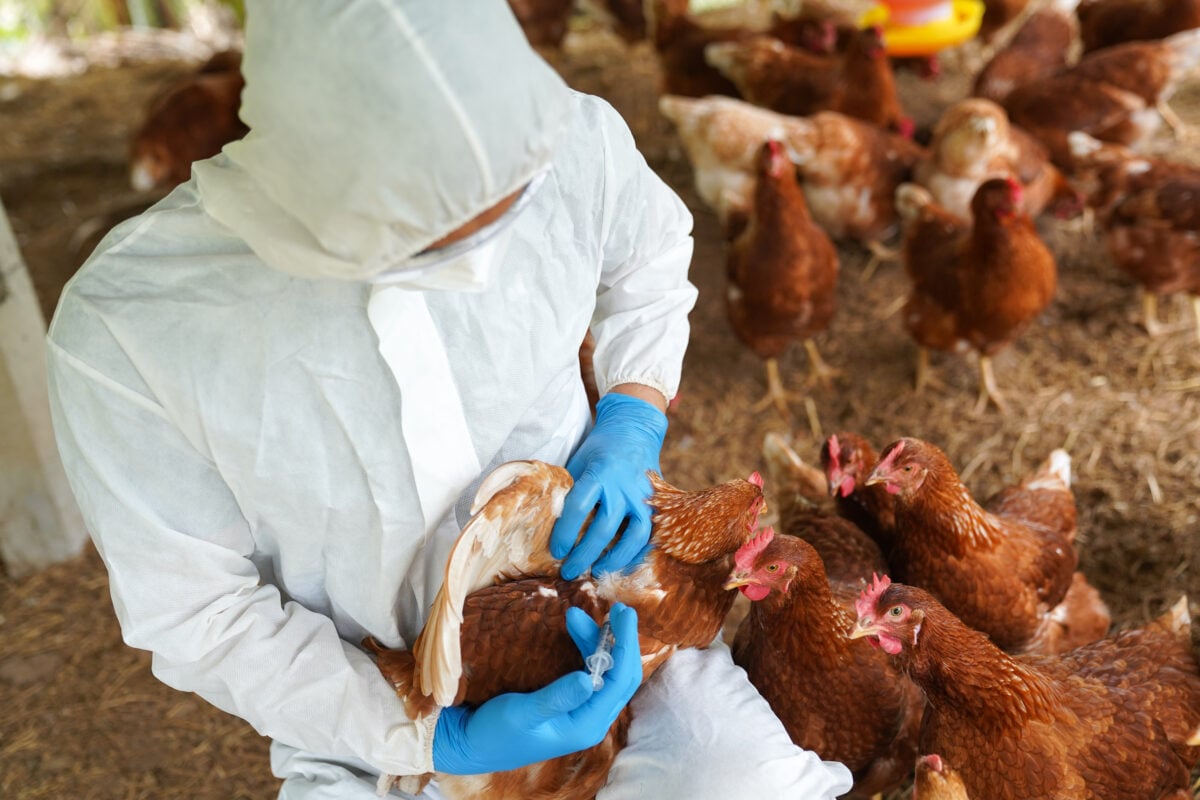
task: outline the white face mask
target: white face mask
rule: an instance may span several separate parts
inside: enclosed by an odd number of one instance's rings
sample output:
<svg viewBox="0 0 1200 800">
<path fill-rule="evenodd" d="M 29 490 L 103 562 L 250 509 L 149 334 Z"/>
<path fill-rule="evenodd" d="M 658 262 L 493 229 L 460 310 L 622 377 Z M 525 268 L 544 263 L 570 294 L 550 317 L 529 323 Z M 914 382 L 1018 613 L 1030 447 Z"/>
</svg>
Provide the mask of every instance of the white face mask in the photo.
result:
<svg viewBox="0 0 1200 800">
<path fill-rule="evenodd" d="M 496 220 L 466 238 L 435 250 L 423 252 L 407 260 L 400 266 L 383 272 L 371 279 L 372 283 L 405 288 L 477 292 L 486 289 L 497 266 L 504 258 L 513 234 L 513 222 L 518 214 L 529 203 L 545 176 L 544 170 L 533 178 L 510 208 Z"/>
</svg>

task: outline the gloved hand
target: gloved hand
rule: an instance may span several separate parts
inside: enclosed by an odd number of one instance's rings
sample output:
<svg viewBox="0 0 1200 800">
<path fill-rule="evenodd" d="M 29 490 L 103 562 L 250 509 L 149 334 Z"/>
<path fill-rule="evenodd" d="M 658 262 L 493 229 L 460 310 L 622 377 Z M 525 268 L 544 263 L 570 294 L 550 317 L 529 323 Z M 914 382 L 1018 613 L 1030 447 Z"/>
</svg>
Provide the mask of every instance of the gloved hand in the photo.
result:
<svg viewBox="0 0 1200 800">
<path fill-rule="evenodd" d="M 635 610 L 618 602 L 610 610 L 610 623 L 614 636 L 612 668 L 604 675 L 604 685 L 595 692 L 587 671 L 575 671 L 534 692 L 501 694 L 472 710 L 462 705 L 443 709 L 436 724 L 433 742 L 433 762 L 436 771 L 454 774 L 473 774 L 508 770 L 585 749 L 600 742 L 641 683 L 642 671 Z M 568 608 L 566 622 L 570 636 L 585 658 L 596 649 L 600 628 L 579 608 Z"/>
<path fill-rule="evenodd" d="M 550 552 L 556 558 L 567 557 L 561 568 L 561 576 L 569 581 L 591 568 L 594 574 L 617 570 L 639 561 L 644 554 L 651 531 L 651 509 L 645 501 L 652 493 L 646 470 L 659 471 L 659 457 L 667 427 L 667 417 L 649 402 L 627 395 L 611 392 L 599 400 L 595 425 L 566 465 L 575 483 L 564 500 L 563 510 L 550 536 Z M 576 544 L 582 524 L 595 507 L 596 514 L 583 538 Z M 627 523 L 620 539 L 604 557 L 599 557 L 616 535 L 622 523 Z"/>
</svg>

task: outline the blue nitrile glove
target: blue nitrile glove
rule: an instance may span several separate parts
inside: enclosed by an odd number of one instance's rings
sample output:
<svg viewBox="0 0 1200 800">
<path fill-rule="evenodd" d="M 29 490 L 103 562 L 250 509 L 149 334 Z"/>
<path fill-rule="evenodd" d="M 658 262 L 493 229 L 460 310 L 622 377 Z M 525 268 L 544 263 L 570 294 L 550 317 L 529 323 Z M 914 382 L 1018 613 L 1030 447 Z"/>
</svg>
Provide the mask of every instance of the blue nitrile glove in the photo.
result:
<svg viewBox="0 0 1200 800">
<path fill-rule="evenodd" d="M 612 668 L 604 674 L 604 685 L 593 692 L 591 679 L 586 671 L 571 672 L 536 692 L 501 694 L 472 710 L 462 706 L 443 708 L 436 725 L 433 741 L 433 762 L 436 771 L 453 774 L 474 774 L 508 770 L 582 750 L 600 742 L 641 683 L 642 669 L 635 610 L 617 602 L 610 610 L 610 623 L 614 636 Z M 584 611 L 574 607 L 567 609 L 567 631 L 585 658 L 596 649 L 600 629 Z"/>
<path fill-rule="evenodd" d="M 667 428 L 667 419 L 664 413 L 648 402 L 628 395 L 610 392 L 597 403 L 595 425 L 566 465 L 575 483 L 565 498 L 562 513 L 550 536 L 550 553 L 556 558 L 566 558 L 561 567 L 561 576 L 570 581 L 590 569 L 596 574 L 619 570 L 642 559 L 651 531 L 651 509 L 646 502 L 651 493 L 647 470 L 660 472 L 659 457 Z M 582 524 L 595 507 L 596 514 L 584 537 L 575 545 Z M 619 541 L 604 557 L 599 557 L 627 520 L 627 525 Z"/>
</svg>

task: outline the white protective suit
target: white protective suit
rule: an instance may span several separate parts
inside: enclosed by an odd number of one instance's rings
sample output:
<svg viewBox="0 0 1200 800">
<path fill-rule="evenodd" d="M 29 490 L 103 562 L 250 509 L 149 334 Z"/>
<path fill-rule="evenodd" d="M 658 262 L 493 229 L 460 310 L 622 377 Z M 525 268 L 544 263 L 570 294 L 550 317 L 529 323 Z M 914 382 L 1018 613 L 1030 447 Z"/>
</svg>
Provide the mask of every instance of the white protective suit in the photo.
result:
<svg viewBox="0 0 1200 800">
<path fill-rule="evenodd" d="M 193 179 L 143 215 L 115 228 L 65 290 L 47 340 L 55 431 L 72 486 L 109 573 L 114 605 L 128 644 L 152 651 L 155 676 L 245 719 L 273 740 L 272 766 L 284 782 L 281 797 L 373 798 L 376 775 L 430 771 L 432 730 L 410 720 L 359 644 L 367 634 L 400 648 L 418 634 L 478 479 L 504 460 L 532 457 L 563 464 L 590 424 L 576 353 L 588 327 L 596 335 L 595 368 L 600 391 L 622 382 L 646 383 L 671 398 L 677 389 L 695 291 L 685 277 L 691 253 L 690 214 L 645 164 L 621 118 L 602 100 L 572 92 L 527 45 L 503 1 L 267 0 L 248 4 L 242 114 L 252 133 L 194 169 Z M 647 705 L 602 797 L 671 797 L 680 770 L 699 781 L 715 770 L 755 796 L 832 796 L 849 786 L 848 772 L 795 748 L 724 648 L 671 662 L 634 700 Z M 489 259 L 490 271 L 415 253 L 525 185 L 517 206 L 466 246 Z"/>
</svg>

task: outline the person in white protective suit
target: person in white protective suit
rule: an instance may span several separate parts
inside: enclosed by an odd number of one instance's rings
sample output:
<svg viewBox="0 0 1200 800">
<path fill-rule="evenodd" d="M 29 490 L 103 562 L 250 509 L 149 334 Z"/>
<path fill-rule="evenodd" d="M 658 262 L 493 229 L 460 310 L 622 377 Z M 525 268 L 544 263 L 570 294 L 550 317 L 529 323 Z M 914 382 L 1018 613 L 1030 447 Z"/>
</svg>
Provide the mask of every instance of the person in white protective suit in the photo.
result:
<svg viewBox="0 0 1200 800">
<path fill-rule="evenodd" d="M 529 46 L 503 0 L 305 0 L 248 2 L 242 115 L 252 132 L 194 168 L 193 178 L 149 211 L 113 230 L 65 290 L 47 339 L 55 435 L 74 491 L 109 573 L 113 603 L 128 644 L 152 651 L 155 676 L 246 720 L 272 741 L 272 766 L 285 798 L 372 798 L 378 775 L 494 771 L 573 751 L 595 742 L 641 681 L 634 613 L 620 612 L 614 679 L 598 692 L 579 689 L 578 672 L 530 695 L 504 695 L 475 709 L 445 709 L 427 725 L 412 721 L 359 643 L 369 634 L 392 648 L 414 641 L 439 584 L 443 566 L 481 477 L 505 460 L 533 458 L 567 465 L 576 480 L 551 541 L 568 574 L 618 569 L 640 558 L 649 533 L 646 468 L 657 469 L 667 402 L 677 390 L 695 290 L 687 280 L 691 219 L 681 201 L 647 168 L 620 116 L 600 99 L 571 91 Z M 849 771 L 797 748 L 722 645 L 678 653 L 633 699 L 636 721 L 599 798 L 832 797 L 850 788 Z M 603 398 L 593 424 L 579 372 L 577 349 L 589 328 L 596 337 L 595 374 Z M 576 642 L 595 641 L 595 624 L 574 616 Z M 598 522 L 572 547 L 585 513 L 596 506 Z M 600 555 L 624 522 L 629 525 L 609 554 Z"/>
</svg>

